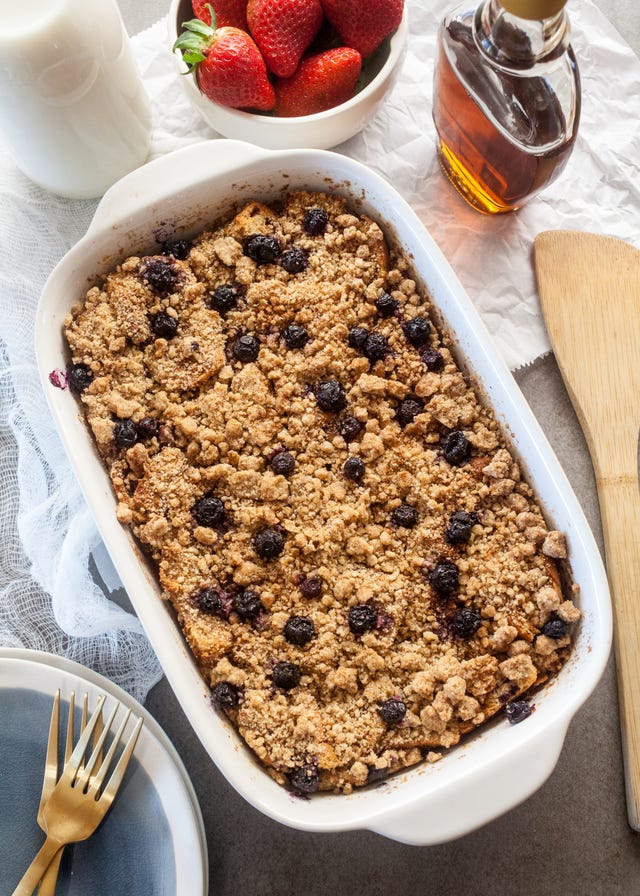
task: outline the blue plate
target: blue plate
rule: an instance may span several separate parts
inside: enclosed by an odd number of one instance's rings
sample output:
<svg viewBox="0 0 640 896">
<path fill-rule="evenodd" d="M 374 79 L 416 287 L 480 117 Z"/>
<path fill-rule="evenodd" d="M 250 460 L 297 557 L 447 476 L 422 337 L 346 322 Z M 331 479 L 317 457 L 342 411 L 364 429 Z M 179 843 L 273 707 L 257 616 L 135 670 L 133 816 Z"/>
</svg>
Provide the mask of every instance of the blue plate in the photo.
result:
<svg viewBox="0 0 640 896">
<path fill-rule="evenodd" d="M 0 649 L 0 864 L 2 884 L 10 892 L 15 887 L 45 838 L 36 821 L 41 790 L 50 717 L 55 690 L 61 689 L 61 741 L 67 718 L 69 694 L 75 692 L 78 732 L 82 696 L 88 692 L 90 709 L 100 693 L 107 695 L 106 712 L 115 698 L 145 720 L 125 781 L 103 823 L 89 840 L 66 848 L 56 891 L 57 896 L 140 896 L 207 896 L 207 861 L 203 822 L 193 789 L 180 760 L 161 728 L 142 706 L 109 681 L 78 664 L 50 655 L 32 651 Z"/>
</svg>

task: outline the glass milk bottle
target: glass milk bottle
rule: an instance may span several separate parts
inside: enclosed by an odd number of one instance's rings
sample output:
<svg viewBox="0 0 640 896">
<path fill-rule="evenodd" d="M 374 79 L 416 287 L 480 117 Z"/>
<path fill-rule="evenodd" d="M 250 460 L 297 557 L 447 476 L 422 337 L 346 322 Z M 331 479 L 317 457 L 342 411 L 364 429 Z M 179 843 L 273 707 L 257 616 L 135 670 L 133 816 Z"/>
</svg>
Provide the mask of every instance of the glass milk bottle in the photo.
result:
<svg viewBox="0 0 640 896">
<path fill-rule="evenodd" d="M 483 0 L 474 6 L 473 0 L 450 13 L 439 28 L 434 85 L 433 116 L 438 136 L 438 155 L 442 167 L 456 189 L 471 206 L 487 214 L 516 210 L 560 175 L 570 156 L 577 133 L 580 115 L 580 82 L 577 64 L 569 40 L 569 23 L 561 0 Z"/>
<path fill-rule="evenodd" d="M 32 180 L 48 190 L 69 197 L 98 197 L 118 179 L 144 162 L 149 153 L 151 120 L 149 103 L 136 67 L 127 35 L 115 0 L 29 0 L 23 4 L 16 0 L 0 0 L 0 134 L 18 165 Z"/>
</svg>

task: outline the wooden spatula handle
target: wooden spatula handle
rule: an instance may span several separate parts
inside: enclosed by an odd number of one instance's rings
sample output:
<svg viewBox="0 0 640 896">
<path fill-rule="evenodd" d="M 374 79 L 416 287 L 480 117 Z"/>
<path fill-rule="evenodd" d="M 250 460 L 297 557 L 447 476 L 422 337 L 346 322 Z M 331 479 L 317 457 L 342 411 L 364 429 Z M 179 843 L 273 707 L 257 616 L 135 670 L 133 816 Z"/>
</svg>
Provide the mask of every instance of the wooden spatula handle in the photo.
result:
<svg viewBox="0 0 640 896">
<path fill-rule="evenodd" d="M 607 573 L 613 598 L 616 655 L 622 746 L 624 759 L 628 818 L 632 829 L 640 830 L 640 493 L 637 472 L 619 475 L 596 475 L 605 543 Z"/>
</svg>

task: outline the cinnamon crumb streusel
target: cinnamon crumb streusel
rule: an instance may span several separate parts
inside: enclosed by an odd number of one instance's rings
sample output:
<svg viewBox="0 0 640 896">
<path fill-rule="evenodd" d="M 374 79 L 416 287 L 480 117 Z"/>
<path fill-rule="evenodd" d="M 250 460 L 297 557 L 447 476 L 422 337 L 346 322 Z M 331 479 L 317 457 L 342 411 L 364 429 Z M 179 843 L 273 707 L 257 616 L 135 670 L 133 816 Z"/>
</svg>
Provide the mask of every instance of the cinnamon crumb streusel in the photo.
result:
<svg viewBox="0 0 640 896">
<path fill-rule="evenodd" d="M 560 566 L 568 555 L 563 534 L 551 531 L 490 409 L 483 405 L 459 370 L 404 257 L 391 253 L 377 223 L 353 213 L 338 196 L 299 192 L 285 198 L 282 209 L 250 203 L 234 219 L 163 255 L 129 258 L 88 293 L 65 322 L 72 363 L 67 381 L 80 398 L 118 499 L 118 518 L 129 526 L 156 563 L 163 593 L 171 602 L 219 711 L 226 713 L 272 776 L 301 793 L 327 788 L 345 792 L 425 759 L 432 763 L 467 732 L 559 670 L 569 653 L 570 628 L 580 614 L 560 585 Z"/>
</svg>

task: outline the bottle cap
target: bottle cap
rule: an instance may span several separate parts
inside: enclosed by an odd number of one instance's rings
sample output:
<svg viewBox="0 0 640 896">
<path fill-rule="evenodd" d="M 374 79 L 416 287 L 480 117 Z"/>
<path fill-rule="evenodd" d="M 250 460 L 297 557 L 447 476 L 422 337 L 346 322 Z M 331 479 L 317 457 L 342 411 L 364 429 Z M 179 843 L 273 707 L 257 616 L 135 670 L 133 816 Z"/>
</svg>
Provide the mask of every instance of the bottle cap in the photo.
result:
<svg viewBox="0 0 640 896">
<path fill-rule="evenodd" d="M 557 15 L 566 4 L 566 0 L 500 0 L 501 4 L 506 11 L 518 17 L 530 20 L 542 20 Z"/>
</svg>

